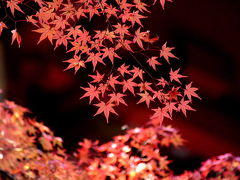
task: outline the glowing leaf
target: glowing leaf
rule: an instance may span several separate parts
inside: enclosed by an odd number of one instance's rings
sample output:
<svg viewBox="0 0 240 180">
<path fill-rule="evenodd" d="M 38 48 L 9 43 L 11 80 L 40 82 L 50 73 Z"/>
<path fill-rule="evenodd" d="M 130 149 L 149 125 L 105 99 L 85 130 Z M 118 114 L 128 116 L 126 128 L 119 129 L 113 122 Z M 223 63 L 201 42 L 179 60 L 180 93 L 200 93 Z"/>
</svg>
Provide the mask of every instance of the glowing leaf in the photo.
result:
<svg viewBox="0 0 240 180">
<path fill-rule="evenodd" d="M 99 107 L 99 108 L 95 115 L 93 116 L 95 116 L 101 113 L 104 113 L 105 118 L 106 118 L 108 124 L 108 121 L 110 112 L 114 114 L 118 115 L 113 108 L 114 105 L 111 103 L 106 103 L 102 101 L 101 102 L 97 104 L 93 104 L 98 107 Z"/>
<path fill-rule="evenodd" d="M 12 43 L 16 40 L 19 46 L 20 49 L 21 41 L 21 37 L 19 33 L 18 33 L 16 29 L 11 31 L 12 33 L 12 40 L 11 44 L 14 44 Z"/>
</svg>

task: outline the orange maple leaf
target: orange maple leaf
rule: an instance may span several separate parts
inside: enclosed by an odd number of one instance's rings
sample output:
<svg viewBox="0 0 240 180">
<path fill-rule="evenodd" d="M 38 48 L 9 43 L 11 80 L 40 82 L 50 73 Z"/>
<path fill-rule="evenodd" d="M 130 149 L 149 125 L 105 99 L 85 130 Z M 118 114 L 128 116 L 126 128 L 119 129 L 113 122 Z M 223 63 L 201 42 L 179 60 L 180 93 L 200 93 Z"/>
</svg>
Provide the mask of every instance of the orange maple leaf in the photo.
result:
<svg viewBox="0 0 240 180">
<path fill-rule="evenodd" d="M 52 45 L 52 42 L 53 38 L 56 33 L 56 32 L 55 28 L 50 26 L 46 24 L 42 24 L 43 27 L 36 30 L 32 30 L 38 33 L 41 33 L 40 39 L 39 40 L 37 44 L 38 44 L 46 38 L 48 38 L 48 39 L 51 43 Z"/>
<path fill-rule="evenodd" d="M 4 27 L 6 30 L 8 28 L 5 23 L 1 22 L 0 23 L 0 36 Z"/>
<path fill-rule="evenodd" d="M 11 31 L 12 33 L 12 40 L 11 44 L 14 44 L 12 43 L 16 40 L 19 46 L 20 49 L 21 41 L 21 37 L 19 33 L 18 33 L 16 29 L 15 29 Z"/>
<path fill-rule="evenodd" d="M 15 9 L 19 11 L 24 14 L 25 14 L 18 5 L 19 3 L 19 1 L 15 0 L 9 0 L 11 1 L 7 1 L 7 7 L 9 7 L 12 14 L 14 16 Z"/>
</svg>

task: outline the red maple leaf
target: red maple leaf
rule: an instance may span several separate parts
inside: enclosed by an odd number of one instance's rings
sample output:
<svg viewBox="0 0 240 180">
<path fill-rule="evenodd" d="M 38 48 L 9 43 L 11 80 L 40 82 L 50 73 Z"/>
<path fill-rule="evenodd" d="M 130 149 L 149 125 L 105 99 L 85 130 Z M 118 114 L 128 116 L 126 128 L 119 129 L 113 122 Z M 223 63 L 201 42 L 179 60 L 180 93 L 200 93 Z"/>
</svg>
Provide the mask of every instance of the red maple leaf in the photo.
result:
<svg viewBox="0 0 240 180">
<path fill-rule="evenodd" d="M 154 56 L 150 58 L 147 60 L 147 62 L 156 72 L 156 65 L 161 65 L 161 63 L 160 63 L 155 59 L 159 58 L 156 56 Z"/>
<path fill-rule="evenodd" d="M 75 69 L 75 75 L 76 73 L 80 68 L 80 67 L 84 67 L 85 69 L 85 66 L 84 61 L 80 60 L 82 58 L 80 56 L 74 55 L 74 58 L 68 60 L 62 61 L 65 62 L 70 63 L 66 69 L 64 70 L 67 70 L 73 68 Z"/>
<path fill-rule="evenodd" d="M 160 3 L 163 9 L 165 8 L 165 5 L 166 1 L 170 2 L 174 2 L 171 0 L 160 0 Z M 154 3 L 152 4 L 155 4 L 157 0 L 154 0 Z"/>
<path fill-rule="evenodd" d="M 165 3 L 166 1 L 171 2 L 173 1 L 171 0 L 160 0 L 160 2 L 162 6 L 163 10 L 165 6 Z"/>
<path fill-rule="evenodd" d="M 160 124 L 161 125 L 163 121 L 164 117 L 171 119 L 170 115 L 168 114 L 168 110 L 166 108 L 162 108 L 158 107 L 157 109 L 151 109 L 156 112 L 151 116 L 152 121 L 156 124 Z"/>
<path fill-rule="evenodd" d="M 130 35 L 129 30 L 128 32 L 129 26 L 127 26 L 124 24 L 117 23 L 119 24 L 115 25 L 112 26 L 116 28 L 114 32 L 117 34 L 119 34 L 121 39 L 123 39 L 125 34 L 128 35 Z"/>
<path fill-rule="evenodd" d="M 79 99 L 81 99 L 85 97 L 89 97 L 89 104 L 91 104 L 91 103 L 94 98 L 98 98 L 96 99 L 100 100 L 99 98 L 99 94 L 100 92 L 96 87 L 89 83 L 88 82 L 89 88 L 80 87 L 82 88 L 82 89 L 86 91 L 86 93 Z"/>
<path fill-rule="evenodd" d="M 71 27 L 65 31 L 68 31 L 68 34 L 66 35 L 71 36 L 72 35 L 75 40 L 77 37 L 78 36 L 83 32 L 80 30 L 81 25 L 77 25 L 79 26 Z"/>
<path fill-rule="evenodd" d="M 143 80 L 143 75 L 144 71 L 143 70 L 139 68 L 134 66 L 132 70 L 129 72 L 133 73 L 133 78 L 134 80 L 137 76 L 138 77 L 142 80 Z"/>
<path fill-rule="evenodd" d="M 175 110 L 177 111 L 178 109 L 175 105 L 177 104 L 174 102 L 170 102 L 165 104 L 167 105 L 165 107 L 168 111 L 171 117 L 172 117 L 172 113 L 174 109 Z"/>
<path fill-rule="evenodd" d="M 105 65 L 105 63 L 104 63 L 102 58 L 100 56 L 103 54 L 101 53 L 95 53 L 97 54 L 93 53 L 90 53 L 90 55 L 86 61 L 87 62 L 92 62 L 93 66 L 93 71 L 95 71 L 96 66 L 98 62 L 99 62 Z"/>
<path fill-rule="evenodd" d="M 134 95 L 135 94 L 134 91 L 134 87 L 138 85 L 134 82 L 133 83 L 133 78 L 131 78 L 127 80 L 128 81 L 123 80 L 123 94 L 127 89 Z"/>
<path fill-rule="evenodd" d="M 126 94 L 117 93 L 113 93 L 108 95 L 111 97 L 109 101 L 110 103 L 114 102 L 117 106 L 118 105 L 121 103 L 127 106 L 127 105 L 124 100 L 123 98 L 125 95 Z"/>
<path fill-rule="evenodd" d="M 113 65 L 114 63 L 114 57 L 121 59 L 121 57 L 119 57 L 116 53 L 114 48 L 109 48 L 105 47 L 107 48 L 102 49 L 103 53 L 102 59 L 106 57 L 108 57 L 111 61 Z"/>
<path fill-rule="evenodd" d="M 184 98 L 183 98 L 178 105 L 178 109 L 182 111 L 185 116 L 188 116 L 186 114 L 186 110 L 197 111 L 188 105 L 190 102 L 189 100 L 184 100 Z"/>
<path fill-rule="evenodd" d="M 88 75 L 92 78 L 94 79 L 90 82 L 94 83 L 98 83 L 102 81 L 104 77 L 104 74 L 101 75 L 98 71 L 96 71 L 96 75 Z"/>
<path fill-rule="evenodd" d="M 188 98 L 191 102 L 192 100 L 192 98 L 191 100 L 192 96 L 197 98 L 202 99 L 194 92 L 198 90 L 198 88 L 190 87 L 192 86 L 192 82 L 188 84 L 188 86 L 187 84 L 185 89 L 184 92 L 184 97 L 186 94 Z"/>
<path fill-rule="evenodd" d="M 167 41 L 162 47 L 162 49 L 160 51 L 160 57 L 162 57 L 163 56 L 165 60 L 169 63 L 171 63 L 169 61 L 169 57 L 173 58 L 178 59 L 176 56 L 171 53 L 171 50 L 176 49 L 173 47 L 169 47 L 165 46 L 167 45 Z"/>
<path fill-rule="evenodd" d="M 152 91 L 153 93 L 153 89 L 151 87 L 152 83 L 146 82 L 142 82 L 137 85 L 140 87 L 140 92 L 148 90 L 148 91 Z"/>
<path fill-rule="evenodd" d="M 12 33 L 12 40 L 11 44 L 14 44 L 12 43 L 16 40 L 19 46 L 20 49 L 21 41 L 21 37 L 19 33 L 18 33 L 16 29 L 15 29 L 11 31 Z"/>
<path fill-rule="evenodd" d="M 93 116 L 95 116 L 101 113 L 104 113 L 105 118 L 106 118 L 108 124 L 108 121 L 110 112 L 114 114 L 118 115 L 113 108 L 114 105 L 111 103 L 106 103 L 102 101 L 101 102 L 97 104 L 93 104 L 98 107 L 99 107 L 99 108 L 95 115 Z"/>
<path fill-rule="evenodd" d="M 123 77 L 124 77 L 125 72 L 127 74 L 131 74 L 129 70 L 128 71 L 129 65 L 122 64 L 118 69 L 118 70 Z"/>
<path fill-rule="evenodd" d="M 165 85 L 168 85 L 168 83 L 162 76 L 159 80 L 158 78 L 158 84 L 156 85 L 161 85 L 164 89 Z"/>
<path fill-rule="evenodd" d="M 171 70 L 169 74 L 170 74 L 170 80 L 173 81 L 174 80 L 180 83 L 181 84 L 180 80 L 178 79 L 180 78 L 184 78 L 188 76 L 184 76 L 180 74 L 178 74 L 180 69 L 181 68 L 177 69 L 176 71 L 172 71 L 172 68 Z"/>
<path fill-rule="evenodd" d="M 149 108 L 150 102 L 153 101 L 152 95 L 151 97 L 149 93 L 145 91 L 144 93 L 139 93 L 137 94 L 141 96 L 141 98 L 137 103 L 137 104 L 141 103 L 145 101 L 147 105 L 148 109 Z"/>
<path fill-rule="evenodd" d="M 110 5 L 106 7 L 105 11 L 107 15 L 107 20 L 112 16 L 113 16 L 117 17 L 117 13 L 119 10 L 115 7 L 113 7 L 110 3 Z"/>
<path fill-rule="evenodd" d="M 0 36 L 4 27 L 6 30 L 8 28 L 5 23 L 1 22 L 0 23 Z"/>
<path fill-rule="evenodd" d="M 134 3 L 135 3 L 135 7 L 141 12 L 144 12 L 145 11 L 150 13 L 150 11 L 146 9 L 148 8 L 145 8 L 149 6 L 148 5 L 142 2 L 140 1 L 142 0 L 135 0 Z"/>
<path fill-rule="evenodd" d="M 147 32 L 140 32 L 140 27 L 139 29 L 135 31 L 135 35 L 133 41 L 134 43 L 138 42 L 137 43 L 139 46 L 140 47 L 143 49 L 144 49 L 142 42 L 143 39 L 145 39 L 146 33 Z"/>
<path fill-rule="evenodd" d="M 108 84 L 102 83 L 101 83 L 98 88 L 98 89 L 101 93 L 101 94 L 103 98 L 105 93 L 108 89 Z"/>
<path fill-rule="evenodd" d="M 108 82 L 108 83 L 115 91 L 115 86 L 116 84 L 120 84 L 121 83 L 117 80 L 119 76 L 114 76 L 111 74 L 107 82 Z"/>
</svg>

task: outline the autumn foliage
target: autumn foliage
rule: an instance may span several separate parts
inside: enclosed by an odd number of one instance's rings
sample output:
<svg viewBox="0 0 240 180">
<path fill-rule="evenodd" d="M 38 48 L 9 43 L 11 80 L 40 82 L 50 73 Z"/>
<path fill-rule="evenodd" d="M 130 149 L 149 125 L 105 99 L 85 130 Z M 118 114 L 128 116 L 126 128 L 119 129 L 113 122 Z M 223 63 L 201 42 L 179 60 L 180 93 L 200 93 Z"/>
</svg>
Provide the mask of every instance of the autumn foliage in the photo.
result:
<svg viewBox="0 0 240 180">
<path fill-rule="evenodd" d="M 180 176 L 174 176 L 173 172 L 168 166 L 171 161 L 160 152 L 162 147 L 174 147 L 181 146 L 184 142 L 177 130 L 169 126 L 163 126 L 162 123 L 165 118 L 172 119 L 174 112 L 181 112 L 187 117 L 187 111 L 195 111 L 192 107 L 192 98 L 202 99 L 195 92 L 199 89 L 192 86 L 192 82 L 187 82 L 186 76 L 181 74 L 180 68 L 172 65 L 180 59 L 173 54 L 174 50 L 167 42 L 160 44 L 158 35 L 154 34 L 144 26 L 144 21 L 150 14 L 149 7 L 155 5 L 157 1 L 129 0 L 65 0 L 1 0 L 1 12 L 4 16 L 0 21 L 0 35 L 7 31 L 12 31 L 12 44 L 17 43 L 21 47 L 21 35 L 17 29 L 23 20 L 33 25 L 33 32 L 39 37 L 38 44 L 47 39 L 55 49 L 62 45 L 70 58 L 63 61 L 66 65 L 66 70 L 73 69 L 75 74 L 79 76 L 79 70 L 88 72 L 89 80 L 81 89 L 83 93 L 80 99 L 89 98 L 89 103 L 96 107 L 96 115 L 103 114 L 108 122 L 112 115 L 118 115 L 116 108 L 123 105 L 128 106 L 127 96 L 135 96 L 137 104 L 145 103 L 147 108 L 151 109 L 153 113 L 149 121 L 145 126 L 126 130 L 124 135 L 114 137 L 112 141 L 101 145 L 97 141 L 85 140 L 79 143 L 79 147 L 73 155 L 67 155 L 63 147 L 61 138 L 55 136 L 47 127 L 28 116 L 29 111 L 11 102 L 7 101 L 0 103 L 0 168 L 5 178 L 30 179 L 112 179 L 129 180 L 142 179 L 204 179 L 211 176 L 211 171 L 220 172 L 215 177 L 225 177 L 233 179 L 239 177 L 239 159 L 229 155 L 221 156 L 216 159 L 205 162 L 202 168 L 194 173 L 187 172 Z M 102 26 L 96 29 L 89 27 L 89 23 L 96 21 L 96 19 L 102 21 Z M 166 2 L 173 2 L 169 0 L 160 0 L 160 5 L 164 9 Z M 123 53 L 129 54 L 130 59 L 123 59 Z M 158 72 L 158 78 L 152 75 L 154 71 Z M 227 169 L 227 173 L 223 172 L 223 168 Z"/>
<path fill-rule="evenodd" d="M 80 87 L 84 90 L 82 98 L 89 98 L 89 103 L 97 107 L 96 115 L 103 113 L 108 123 L 110 113 L 117 115 L 116 107 L 120 105 L 128 105 L 124 98 L 131 94 L 136 96 L 137 104 L 142 103 L 146 103 L 147 108 L 150 108 L 153 112 L 152 118 L 162 123 L 164 117 L 171 119 L 173 111 L 182 111 L 186 117 L 186 110 L 195 110 L 191 107 L 192 97 L 200 98 L 196 93 L 197 88 L 192 87 L 192 83 L 185 86 L 181 82 L 186 76 L 180 74 L 180 69 L 172 69 L 170 64 L 180 60 L 171 52 L 175 49 L 168 46 L 167 42 L 159 46 L 158 35 L 152 35 L 150 31 L 145 29 L 142 21 L 147 18 L 149 12 L 148 8 L 157 2 L 144 2 L 140 0 L 129 1 L 125 0 L 108 1 L 104 0 L 93 0 L 65 1 L 61 0 L 51 1 L 46 1 L 36 0 L 34 6 L 32 1 L 19 1 L 13 0 L 4 2 L 3 3 L 6 15 L 1 23 L 1 32 L 9 27 L 7 24 L 14 20 L 15 25 L 15 29 L 11 30 L 13 44 L 16 40 L 20 48 L 21 42 L 21 36 L 17 30 L 17 26 L 22 20 L 17 20 L 16 11 L 26 16 L 26 21 L 32 24 L 35 32 L 40 35 L 38 44 L 47 38 L 55 48 L 63 45 L 72 58 L 63 61 L 68 64 L 65 70 L 74 69 L 75 74 L 79 71 L 87 69 L 90 79 L 85 87 Z M 100 29 L 88 28 L 86 21 L 93 22 L 95 17 L 102 21 L 103 25 Z M 157 71 L 160 66 L 169 71 L 168 75 L 159 73 L 159 77 L 152 77 L 151 71 Z M 27 16 L 21 9 L 26 6 L 35 12 Z M 132 59 L 131 61 L 127 61 L 121 57 L 123 51 L 127 52 Z M 165 0 L 160 0 L 163 9 L 165 5 Z M 103 70 L 103 66 L 111 67 Z M 37 9 L 33 9 L 36 5 Z M 88 69 L 92 69 L 93 73 Z"/>
</svg>

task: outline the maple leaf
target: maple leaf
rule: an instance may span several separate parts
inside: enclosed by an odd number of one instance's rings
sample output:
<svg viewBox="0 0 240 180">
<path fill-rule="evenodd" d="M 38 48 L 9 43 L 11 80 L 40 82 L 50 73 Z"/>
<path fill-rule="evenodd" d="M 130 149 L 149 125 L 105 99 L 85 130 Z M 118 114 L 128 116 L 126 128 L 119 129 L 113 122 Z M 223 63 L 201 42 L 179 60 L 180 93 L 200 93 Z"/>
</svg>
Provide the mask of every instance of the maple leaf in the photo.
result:
<svg viewBox="0 0 240 180">
<path fill-rule="evenodd" d="M 151 116 L 152 121 L 154 121 L 154 123 L 159 124 L 160 124 L 160 127 L 163 121 L 164 117 L 171 119 L 171 117 L 168 113 L 168 110 L 166 108 L 162 108 L 158 107 L 157 109 L 151 109 L 156 112 Z"/>
<path fill-rule="evenodd" d="M 102 58 L 102 59 L 106 57 L 110 57 L 109 58 L 111 61 L 113 65 L 114 63 L 114 57 L 121 59 L 121 57 L 119 57 L 116 53 L 114 48 L 107 48 L 107 47 L 101 50 L 104 51 Z"/>
<path fill-rule="evenodd" d="M 64 18 L 61 16 L 56 16 L 56 19 L 50 23 L 53 24 L 54 24 L 56 30 L 61 29 L 59 28 L 64 29 L 65 29 L 66 26 L 70 26 L 70 25 L 66 19 L 62 19 Z"/>
<path fill-rule="evenodd" d="M 94 79 L 90 82 L 94 83 L 98 83 L 102 81 L 104 77 L 104 74 L 101 75 L 98 71 L 96 71 L 96 75 L 88 75 L 92 78 Z"/>
<path fill-rule="evenodd" d="M 176 87 L 172 87 L 172 89 L 168 92 L 168 96 L 170 101 L 175 100 L 177 101 L 178 100 L 178 96 L 182 96 L 182 94 L 178 91 L 180 87 L 174 88 Z"/>
<path fill-rule="evenodd" d="M 131 74 L 129 70 L 128 71 L 129 65 L 122 64 L 117 70 L 118 70 L 123 77 L 124 77 L 125 72 L 127 74 Z"/>
<path fill-rule="evenodd" d="M 188 76 L 184 76 L 180 74 L 178 74 L 180 69 L 181 68 L 177 69 L 176 71 L 172 71 L 172 70 L 171 68 L 169 75 L 170 73 L 170 79 L 171 81 L 175 80 L 177 82 L 181 84 L 181 83 L 179 79 L 180 78 L 184 78 Z"/>
<path fill-rule="evenodd" d="M 117 1 L 119 5 L 121 10 L 125 9 L 126 10 L 127 10 L 133 6 L 132 4 L 127 3 L 127 0 L 122 0 L 121 2 L 118 0 Z"/>
<path fill-rule="evenodd" d="M 134 95 L 135 94 L 134 91 L 134 87 L 138 85 L 134 82 L 133 83 L 133 78 L 131 78 L 127 80 L 128 81 L 123 80 L 123 94 L 127 89 Z"/>
<path fill-rule="evenodd" d="M 140 12 L 144 12 L 145 11 L 150 13 L 149 9 L 148 11 L 146 7 L 148 6 L 148 5 L 142 2 L 140 1 L 142 0 L 134 0 L 135 6 Z"/>
<path fill-rule="evenodd" d="M 38 44 L 46 38 L 48 38 L 48 39 L 51 43 L 52 45 L 52 42 L 53 38 L 56 33 L 56 30 L 52 27 L 50 27 L 50 26 L 46 24 L 42 24 L 42 28 L 36 29 L 38 30 L 33 30 L 34 32 L 41 33 L 41 35 L 37 44 Z"/>
<path fill-rule="evenodd" d="M 188 84 L 188 86 L 187 84 L 185 89 L 184 92 L 184 97 L 186 94 L 188 98 L 191 102 L 192 101 L 191 97 L 192 99 L 192 96 L 197 98 L 200 99 L 202 99 L 194 92 L 198 90 L 198 88 L 190 87 L 192 86 L 192 82 Z"/>
<path fill-rule="evenodd" d="M 125 39 L 122 39 L 118 40 L 118 43 L 115 47 L 116 50 L 122 47 L 122 48 L 127 50 L 131 52 L 133 52 L 133 51 L 130 46 L 130 45 L 132 42 L 132 41 Z"/>
<path fill-rule="evenodd" d="M 186 112 L 186 110 L 197 111 L 188 105 L 190 102 L 189 100 L 185 101 L 184 99 L 185 98 L 181 99 L 180 103 L 178 105 L 178 109 L 182 111 L 185 116 L 187 117 Z"/>
<path fill-rule="evenodd" d="M 70 63 L 69 66 L 63 71 L 73 68 L 75 69 L 75 75 L 76 73 L 80 68 L 80 67 L 84 67 L 85 69 L 85 66 L 84 61 L 80 60 L 82 58 L 80 56 L 74 55 L 74 58 L 68 60 L 62 61 L 65 62 Z"/>
<path fill-rule="evenodd" d="M 82 31 L 80 29 L 81 25 L 77 25 L 79 26 L 71 27 L 65 31 L 68 31 L 68 34 L 66 35 L 71 36 L 72 35 L 74 39 L 78 38 L 76 37 L 82 34 Z"/>
<path fill-rule="evenodd" d="M 91 36 L 90 36 L 88 31 L 83 28 L 83 31 L 80 32 L 78 36 L 80 36 L 75 40 L 80 41 L 81 41 L 82 46 L 83 45 L 86 45 L 88 41 L 89 42 L 91 40 Z"/>
<path fill-rule="evenodd" d="M 103 83 L 102 82 L 99 86 L 98 90 L 101 92 L 102 96 L 103 98 L 105 93 L 108 89 L 108 84 Z"/>
<path fill-rule="evenodd" d="M 109 120 L 108 122 L 110 112 L 114 114 L 118 115 L 113 108 L 114 105 L 111 103 L 106 103 L 102 101 L 101 102 L 97 104 L 93 104 L 98 107 L 99 107 L 99 108 L 94 116 L 95 116 L 101 113 L 104 113 L 105 118 L 106 118 L 108 124 Z"/>
<path fill-rule="evenodd" d="M 113 31 L 118 34 L 119 34 L 121 39 L 123 39 L 125 34 L 128 35 L 130 35 L 129 30 L 128 32 L 129 26 L 127 26 L 124 24 L 122 24 L 118 23 L 117 25 L 113 25 L 113 27 L 117 28 Z"/>
<path fill-rule="evenodd" d="M 77 19 L 80 19 L 80 17 L 84 17 L 87 18 L 86 14 L 85 16 L 85 11 L 86 11 L 83 7 L 79 7 L 75 15 L 77 16 Z"/>
<path fill-rule="evenodd" d="M 58 39 L 56 41 L 54 50 L 59 46 L 60 46 L 62 43 L 65 47 L 67 51 L 67 48 L 69 40 L 73 39 L 67 35 L 64 35 L 63 32 L 59 32 L 61 33 L 57 33 L 54 38 L 54 39 Z"/>
<path fill-rule="evenodd" d="M 171 63 L 169 61 L 169 57 L 173 58 L 178 59 L 176 56 L 171 53 L 171 50 L 176 49 L 173 47 L 169 47 L 165 46 L 167 45 L 167 41 L 162 47 L 162 49 L 160 51 L 160 57 L 162 57 L 163 56 L 165 60 L 169 63 Z"/>
<path fill-rule="evenodd" d="M 27 16 L 26 20 L 28 21 L 26 22 L 29 22 L 33 24 L 33 25 L 38 27 L 38 21 L 33 18 L 34 16 L 32 14 L 31 16 Z"/>
<path fill-rule="evenodd" d="M 136 32 L 135 30 L 135 35 L 133 41 L 134 43 L 138 42 L 137 43 L 139 46 L 140 47 L 143 49 L 144 49 L 142 42 L 142 41 L 145 37 L 146 36 L 146 32 L 140 32 L 140 27 Z"/>
<path fill-rule="evenodd" d="M 136 23 L 143 27 L 143 26 L 140 19 L 145 18 L 147 17 L 145 16 L 140 15 L 138 10 L 136 11 L 135 11 L 131 13 L 129 13 L 128 18 L 129 22 L 130 21 L 132 25 L 132 28 L 135 24 Z"/>
<path fill-rule="evenodd" d="M 145 91 L 144 93 L 139 93 L 137 94 L 141 96 L 141 99 L 136 103 L 138 104 L 143 102 L 146 101 L 147 106 L 149 109 L 150 102 L 153 101 L 152 95 L 151 97 L 148 92 Z"/>
<path fill-rule="evenodd" d="M 143 75 L 144 71 L 143 70 L 139 68 L 134 66 L 132 70 L 129 72 L 133 73 L 133 78 L 134 80 L 137 76 L 138 77 L 142 80 L 143 80 Z"/>
<path fill-rule="evenodd" d="M 116 84 L 120 84 L 120 82 L 116 79 L 120 76 L 115 76 L 115 77 L 111 74 L 107 82 L 115 91 L 115 86 Z"/>
<path fill-rule="evenodd" d="M 93 66 L 93 71 L 95 71 L 96 66 L 98 62 L 99 62 L 105 65 L 105 63 L 104 63 L 102 58 L 100 56 L 103 54 L 101 53 L 95 53 L 97 54 L 93 53 L 90 53 L 90 54 L 87 60 L 85 61 L 88 62 L 92 62 Z"/>
<path fill-rule="evenodd" d="M 108 28 L 105 32 L 105 34 L 104 38 L 107 39 L 113 43 L 114 43 L 113 40 L 113 38 L 116 38 L 114 31 L 109 31 Z M 117 49 L 116 47 L 115 49 Z"/>
<path fill-rule="evenodd" d="M 91 21 L 91 20 L 94 15 L 98 15 L 99 16 L 100 15 L 98 9 L 98 7 L 96 6 L 92 7 L 94 6 L 89 5 L 88 9 L 87 10 L 88 14 L 89 12 L 89 21 Z"/>
<path fill-rule="evenodd" d="M 165 98 L 165 94 L 160 90 L 156 91 L 154 91 L 153 99 L 157 98 L 161 103 Z"/>
<path fill-rule="evenodd" d="M 159 79 L 157 80 L 159 81 L 157 85 L 161 85 L 164 89 L 165 85 L 168 85 L 168 82 L 162 77 Z"/>
<path fill-rule="evenodd" d="M 16 29 L 15 29 L 11 31 L 12 33 L 12 40 L 11 44 L 14 44 L 12 43 L 16 40 L 19 46 L 20 49 L 21 41 L 21 37 L 19 33 L 18 33 Z"/>
<path fill-rule="evenodd" d="M 166 106 L 165 107 L 168 111 L 171 117 L 172 117 L 172 113 L 174 109 L 175 110 L 177 111 L 178 109 L 175 105 L 177 104 L 174 102 L 169 102 L 165 104 Z"/>
<path fill-rule="evenodd" d="M 65 16 L 66 19 L 68 20 L 70 17 L 74 22 L 75 18 L 74 16 L 76 11 L 76 10 L 73 5 L 72 3 L 68 3 L 66 4 L 62 3 L 62 0 L 57 1 L 59 2 L 60 6 L 62 5 L 65 7 L 61 9 L 61 10 Z"/>
<path fill-rule="evenodd" d="M 166 1 L 171 2 L 173 1 L 171 0 L 160 0 L 161 5 L 164 10 L 165 4 Z"/>
<path fill-rule="evenodd" d="M 13 16 L 14 16 L 15 8 L 18 12 L 19 11 L 24 14 L 25 14 L 18 5 L 19 3 L 19 1 L 17 0 L 9 0 L 11 1 L 7 1 L 7 7 L 9 7 Z"/>
<path fill-rule="evenodd" d="M 78 54 L 80 50 L 81 54 L 84 53 L 89 53 L 89 49 L 87 45 L 82 45 L 82 43 L 76 40 L 72 42 L 69 43 L 71 43 L 73 47 L 68 51 L 67 52 L 75 51 L 75 54 Z"/>
<path fill-rule="evenodd" d="M 0 36 L 1 36 L 3 28 L 7 29 L 8 28 L 4 22 L 0 22 Z"/>
<path fill-rule="evenodd" d="M 127 105 L 124 100 L 123 98 L 125 95 L 126 94 L 116 93 L 109 94 L 110 98 L 111 97 L 109 101 L 110 103 L 115 102 L 117 106 L 118 105 L 121 103 L 127 106 Z"/>
<path fill-rule="evenodd" d="M 117 12 L 119 12 L 119 10 L 115 7 L 113 7 L 110 3 L 110 5 L 106 7 L 105 11 L 107 15 L 107 20 L 112 16 L 118 17 L 117 16 Z"/>
<path fill-rule="evenodd" d="M 83 97 L 88 97 L 89 95 L 89 104 L 91 104 L 91 103 L 94 98 L 98 98 L 96 99 L 100 100 L 99 97 L 100 90 L 99 92 L 99 89 L 98 91 L 96 87 L 89 83 L 88 82 L 89 88 L 80 87 L 82 88 L 82 89 L 86 91 L 86 93 L 79 99 L 85 98 Z"/>
<path fill-rule="evenodd" d="M 160 63 L 155 59 L 159 58 L 156 56 L 154 56 L 150 58 L 147 60 L 147 62 L 156 72 L 156 65 L 161 65 L 161 63 Z"/>
<path fill-rule="evenodd" d="M 139 84 L 138 85 L 140 88 L 140 92 L 150 90 L 148 91 L 153 91 L 153 89 L 151 87 L 152 83 L 146 82 L 142 82 Z"/>
</svg>

